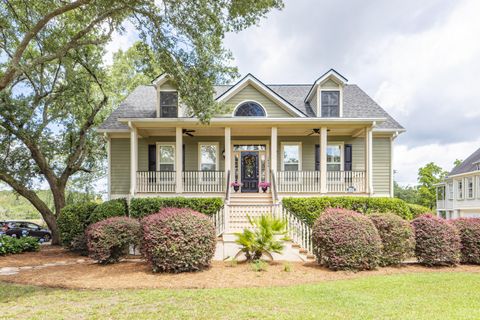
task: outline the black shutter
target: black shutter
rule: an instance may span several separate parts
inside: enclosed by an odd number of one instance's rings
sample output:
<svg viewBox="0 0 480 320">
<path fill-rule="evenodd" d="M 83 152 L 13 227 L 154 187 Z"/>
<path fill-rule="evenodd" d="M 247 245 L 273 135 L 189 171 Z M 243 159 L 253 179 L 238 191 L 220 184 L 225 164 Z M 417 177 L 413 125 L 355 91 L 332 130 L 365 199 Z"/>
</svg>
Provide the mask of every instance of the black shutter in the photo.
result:
<svg viewBox="0 0 480 320">
<path fill-rule="evenodd" d="M 182 147 L 182 171 L 185 171 L 185 144 L 183 144 Z"/>
<path fill-rule="evenodd" d="M 320 171 L 320 148 L 319 144 L 316 144 L 315 147 L 315 171 Z"/>
<path fill-rule="evenodd" d="M 148 170 L 151 171 L 156 171 L 156 145 L 152 144 L 151 144 L 149 145 L 148 146 Z"/>
<path fill-rule="evenodd" d="M 350 144 L 345 144 L 344 149 L 344 170 L 347 171 L 352 171 L 352 145 Z"/>
</svg>

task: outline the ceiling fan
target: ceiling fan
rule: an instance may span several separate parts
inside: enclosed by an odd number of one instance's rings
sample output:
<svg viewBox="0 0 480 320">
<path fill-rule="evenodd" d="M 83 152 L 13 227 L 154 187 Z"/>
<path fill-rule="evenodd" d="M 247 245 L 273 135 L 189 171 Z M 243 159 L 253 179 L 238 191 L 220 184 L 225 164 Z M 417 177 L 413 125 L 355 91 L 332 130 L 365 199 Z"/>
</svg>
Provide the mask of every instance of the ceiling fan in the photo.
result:
<svg viewBox="0 0 480 320">
<path fill-rule="evenodd" d="M 193 133 L 197 130 L 182 129 L 182 133 L 187 135 L 191 137 L 193 137 L 195 136 L 191 133 Z"/>
<path fill-rule="evenodd" d="M 319 128 L 315 128 L 311 130 L 313 131 L 309 134 L 307 135 L 310 136 L 315 134 L 319 135 L 320 134 L 320 130 Z"/>
</svg>

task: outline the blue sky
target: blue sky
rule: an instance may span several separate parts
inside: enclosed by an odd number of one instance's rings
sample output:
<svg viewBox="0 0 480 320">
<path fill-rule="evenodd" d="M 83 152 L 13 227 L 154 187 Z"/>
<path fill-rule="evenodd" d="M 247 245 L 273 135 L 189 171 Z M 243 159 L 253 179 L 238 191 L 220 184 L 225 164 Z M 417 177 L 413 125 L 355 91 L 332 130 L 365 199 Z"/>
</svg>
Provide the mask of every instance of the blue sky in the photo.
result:
<svg viewBox="0 0 480 320">
<path fill-rule="evenodd" d="M 317 77 L 330 68 L 334 68 L 346 76 L 350 83 L 356 83 L 409 130 L 396 140 L 395 159 L 396 180 L 402 184 L 415 184 L 418 168 L 433 160 L 449 171 L 455 159 L 464 159 L 480 146 L 480 92 L 475 85 L 480 69 L 480 18 L 480 0 L 453 0 L 351 1 L 286 0 L 284 10 L 272 12 L 256 26 L 236 34 L 229 34 L 225 40 L 225 46 L 231 50 L 242 75 L 250 72 L 266 83 L 312 83 Z M 115 36 L 109 47 L 110 54 L 120 48 L 125 49 L 136 39 L 134 30 L 128 26 L 125 34 Z"/>
</svg>

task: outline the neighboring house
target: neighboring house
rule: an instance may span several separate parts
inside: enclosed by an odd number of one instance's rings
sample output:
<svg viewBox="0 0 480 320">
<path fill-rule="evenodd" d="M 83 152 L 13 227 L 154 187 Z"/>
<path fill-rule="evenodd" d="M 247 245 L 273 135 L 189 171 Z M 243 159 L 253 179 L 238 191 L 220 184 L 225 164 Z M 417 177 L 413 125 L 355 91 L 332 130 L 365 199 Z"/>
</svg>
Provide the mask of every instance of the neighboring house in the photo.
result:
<svg viewBox="0 0 480 320">
<path fill-rule="evenodd" d="M 437 214 L 442 217 L 449 219 L 463 217 L 480 217 L 480 149 L 478 149 L 464 161 L 453 169 L 442 184 L 437 185 Z"/>
<path fill-rule="evenodd" d="M 215 99 L 229 107 L 227 112 L 212 118 L 208 126 L 200 124 L 197 119 L 188 115 L 175 88 L 164 73 L 151 84 L 137 87 L 98 129 L 108 138 L 108 189 L 110 198 L 155 196 L 226 197 L 226 229 L 235 231 L 242 230 L 248 222 L 246 215 L 268 211 L 283 197 L 330 196 L 360 196 L 393 197 L 393 143 L 398 134 L 406 130 L 357 86 L 347 83 L 347 79 L 333 69 L 320 76 L 313 84 L 294 84 L 266 85 L 249 73 L 234 85 L 220 85 L 215 87 Z M 259 188 L 259 182 L 270 182 L 271 186 L 265 194 Z M 229 185 L 233 182 L 242 183 L 240 190 L 236 194 Z"/>
</svg>

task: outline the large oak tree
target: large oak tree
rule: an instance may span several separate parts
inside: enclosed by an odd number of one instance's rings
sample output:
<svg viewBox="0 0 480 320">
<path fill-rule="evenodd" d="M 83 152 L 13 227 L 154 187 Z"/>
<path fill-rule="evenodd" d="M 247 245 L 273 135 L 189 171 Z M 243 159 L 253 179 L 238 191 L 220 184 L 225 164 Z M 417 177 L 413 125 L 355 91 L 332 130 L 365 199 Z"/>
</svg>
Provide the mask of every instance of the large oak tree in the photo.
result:
<svg viewBox="0 0 480 320">
<path fill-rule="evenodd" d="M 282 7 L 282 0 L 78 0 L 74 1 L 62 0 L 0 0 L 0 179 L 9 185 L 19 194 L 29 200 L 42 215 L 52 232 L 54 245 L 60 241 L 56 221 L 65 202 L 65 191 L 71 178 L 83 174 L 98 174 L 104 154 L 101 139 L 92 129 L 102 121 L 112 104 L 108 101 L 113 91 L 126 89 L 113 87 L 104 64 L 105 44 L 110 41 L 113 32 L 122 32 L 124 24 L 128 20 L 135 27 L 140 37 L 159 64 L 159 68 L 173 76 L 184 104 L 203 121 L 208 121 L 217 108 L 213 98 L 213 83 L 236 76 L 236 69 L 230 65 L 230 53 L 221 45 L 225 33 L 239 31 L 255 23 L 271 9 Z M 42 183 L 47 183 L 52 193 L 55 207 L 52 211 L 37 195 L 34 190 Z"/>
</svg>

